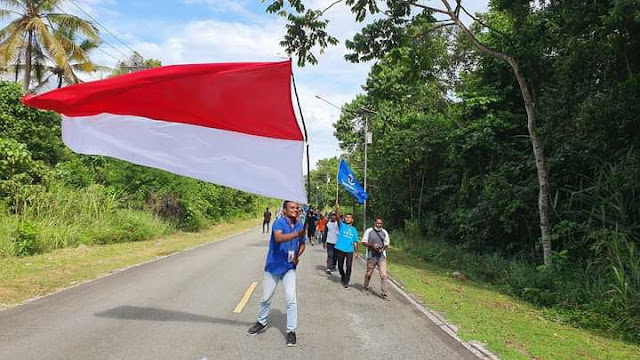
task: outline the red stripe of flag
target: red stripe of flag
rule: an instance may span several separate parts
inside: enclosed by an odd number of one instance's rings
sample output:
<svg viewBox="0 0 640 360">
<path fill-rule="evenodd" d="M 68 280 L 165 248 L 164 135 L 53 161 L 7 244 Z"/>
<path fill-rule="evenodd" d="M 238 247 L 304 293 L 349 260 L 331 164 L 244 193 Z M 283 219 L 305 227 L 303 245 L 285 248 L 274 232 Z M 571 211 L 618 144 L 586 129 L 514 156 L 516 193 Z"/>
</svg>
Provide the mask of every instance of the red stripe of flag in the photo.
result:
<svg viewBox="0 0 640 360">
<path fill-rule="evenodd" d="M 291 101 L 291 61 L 271 63 L 227 63 L 166 66 L 104 80 L 85 83 L 67 87 L 40 95 L 24 97 L 23 103 L 29 106 L 54 111 L 69 116 L 89 116 L 104 113 L 137 116 L 157 120 L 190 124 L 272 138 L 303 141 L 303 137 L 295 117 Z"/>
</svg>

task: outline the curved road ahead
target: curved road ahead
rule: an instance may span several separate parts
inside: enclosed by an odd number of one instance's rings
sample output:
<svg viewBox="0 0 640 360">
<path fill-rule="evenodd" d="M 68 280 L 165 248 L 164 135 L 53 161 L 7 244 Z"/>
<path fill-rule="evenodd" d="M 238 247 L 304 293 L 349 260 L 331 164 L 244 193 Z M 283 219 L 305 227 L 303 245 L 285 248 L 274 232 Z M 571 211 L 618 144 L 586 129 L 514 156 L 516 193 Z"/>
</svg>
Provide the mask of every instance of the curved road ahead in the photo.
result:
<svg viewBox="0 0 640 360">
<path fill-rule="evenodd" d="M 355 261 L 351 289 L 342 289 L 338 275 L 327 276 L 324 272 L 325 251 L 320 247 L 308 247 L 299 267 L 298 280 L 299 325 L 297 348 L 286 348 L 284 339 L 285 319 L 282 288 L 278 287 L 273 301 L 269 330 L 255 337 L 244 336 L 246 331 L 255 321 L 261 289 L 262 271 L 269 238 L 257 229 L 211 244 L 105 277 L 101 279 L 0 313 L 0 360 L 49 359 L 193 359 L 368 359 L 476 359 L 474 355 L 432 323 L 402 296 L 392 290 L 389 301 L 361 292 L 364 265 Z M 259 283 L 242 313 L 232 313 L 253 281 Z M 379 289 L 379 279 L 371 282 L 375 290 Z"/>
</svg>

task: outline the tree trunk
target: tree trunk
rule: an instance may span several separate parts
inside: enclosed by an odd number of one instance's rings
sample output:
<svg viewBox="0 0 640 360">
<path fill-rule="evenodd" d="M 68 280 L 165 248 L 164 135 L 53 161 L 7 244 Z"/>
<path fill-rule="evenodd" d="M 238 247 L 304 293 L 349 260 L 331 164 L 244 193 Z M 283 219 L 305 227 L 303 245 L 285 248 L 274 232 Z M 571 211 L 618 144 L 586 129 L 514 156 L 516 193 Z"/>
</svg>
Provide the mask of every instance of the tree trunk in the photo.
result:
<svg viewBox="0 0 640 360">
<path fill-rule="evenodd" d="M 633 72 L 631 64 L 629 59 L 628 52 L 628 42 L 626 41 L 626 37 L 621 35 L 620 37 L 622 52 L 622 57 L 623 57 L 626 70 L 627 74 L 627 79 L 633 77 Z"/>
<path fill-rule="evenodd" d="M 56 87 L 60 88 L 62 87 L 63 81 L 63 77 L 62 75 L 58 75 L 58 86 Z"/>
<path fill-rule="evenodd" d="M 538 203 L 541 233 L 543 248 L 543 257 L 545 265 L 550 265 L 552 252 L 550 236 L 549 205 L 550 192 L 549 185 L 549 178 L 546 166 L 546 159 L 541 141 L 537 133 L 537 126 L 533 99 L 525 78 L 521 72 L 517 61 L 512 57 L 490 48 L 479 41 L 474 35 L 462 22 L 454 10 L 453 11 L 447 0 L 442 0 L 442 2 L 447 9 L 446 13 L 451 19 L 463 32 L 475 47 L 481 51 L 495 58 L 505 61 L 510 65 L 519 85 L 524 102 L 527 115 L 527 126 L 533 149 L 535 159 L 539 185 L 539 194 Z"/>
<path fill-rule="evenodd" d="M 33 32 L 30 30 L 28 33 L 28 41 L 25 54 L 24 85 L 23 85 L 25 93 L 28 91 L 31 79 L 32 57 L 32 44 Z"/>
<path fill-rule="evenodd" d="M 409 198 L 410 208 L 410 217 L 412 222 L 414 222 L 414 203 L 413 196 L 412 177 L 410 173 L 408 177 L 409 181 L 409 192 L 410 200 Z"/>
<path fill-rule="evenodd" d="M 426 173 L 426 167 L 422 172 L 422 177 L 420 190 L 419 194 L 418 205 L 418 221 L 421 222 L 422 220 L 422 203 L 424 186 Z"/>
<path fill-rule="evenodd" d="M 527 117 L 527 125 L 536 162 L 536 166 L 539 184 L 539 195 L 538 202 L 540 222 L 540 228 L 542 237 L 544 265 L 550 265 L 552 252 L 550 237 L 549 206 L 550 193 L 549 178 L 546 163 L 546 159 L 541 139 L 538 135 L 534 104 L 533 100 L 525 79 L 520 70 L 517 61 L 511 58 L 510 64 L 518 82 L 524 100 Z"/>
</svg>

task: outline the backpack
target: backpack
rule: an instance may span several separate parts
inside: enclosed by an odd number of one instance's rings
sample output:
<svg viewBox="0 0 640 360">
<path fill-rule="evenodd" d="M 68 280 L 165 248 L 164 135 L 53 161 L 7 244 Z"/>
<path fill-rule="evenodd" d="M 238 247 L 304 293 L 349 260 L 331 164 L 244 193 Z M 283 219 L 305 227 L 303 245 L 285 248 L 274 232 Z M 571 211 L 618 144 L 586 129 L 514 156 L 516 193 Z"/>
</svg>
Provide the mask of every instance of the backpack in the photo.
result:
<svg viewBox="0 0 640 360">
<path fill-rule="evenodd" d="M 379 251 L 373 248 L 369 248 L 372 252 L 375 257 L 381 257 L 384 251 L 384 246 L 385 240 L 380 234 L 381 231 L 379 232 L 374 229 L 371 230 L 376 233 L 377 237 L 378 236 L 382 243 L 382 246 Z"/>
</svg>

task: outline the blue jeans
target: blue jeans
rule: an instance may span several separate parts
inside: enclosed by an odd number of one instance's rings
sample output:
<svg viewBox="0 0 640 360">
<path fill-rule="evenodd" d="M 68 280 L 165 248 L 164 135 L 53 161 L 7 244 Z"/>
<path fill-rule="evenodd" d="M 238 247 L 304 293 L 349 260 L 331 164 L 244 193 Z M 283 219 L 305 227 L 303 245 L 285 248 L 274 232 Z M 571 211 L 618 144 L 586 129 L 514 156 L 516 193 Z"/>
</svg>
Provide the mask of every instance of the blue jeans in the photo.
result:
<svg viewBox="0 0 640 360">
<path fill-rule="evenodd" d="M 265 271 L 263 281 L 263 295 L 260 304 L 260 310 L 257 321 L 263 325 L 266 325 L 270 309 L 271 298 L 273 297 L 278 282 L 282 281 L 284 288 L 285 300 L 287 319 L 287 332 L 292 332 L 296 330 L 297 326 L 297 311 L 296 288 L 296 270 L 292 269 L 281 275 L 275 275 Z"/>
</svg>

